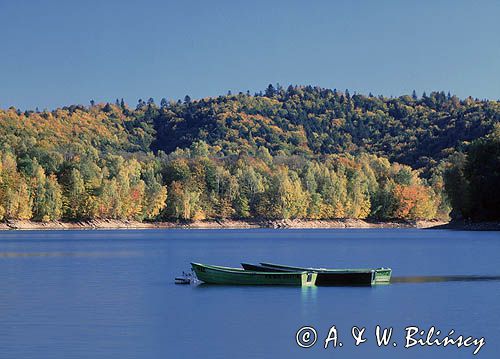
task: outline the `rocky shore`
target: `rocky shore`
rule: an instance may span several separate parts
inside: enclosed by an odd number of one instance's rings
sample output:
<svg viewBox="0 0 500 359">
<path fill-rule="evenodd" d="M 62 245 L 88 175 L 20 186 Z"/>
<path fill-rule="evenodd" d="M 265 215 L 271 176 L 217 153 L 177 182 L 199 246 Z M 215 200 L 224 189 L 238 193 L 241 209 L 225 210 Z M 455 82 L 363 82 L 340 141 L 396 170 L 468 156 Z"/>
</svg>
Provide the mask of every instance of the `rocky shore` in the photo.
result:
<svg viewBox="0 0 500 359">
<path fill-rule="evenodd" d="M 173 228 L 209 229 L 238 228 L 273 228 L 278 229 L 295 228 L 299 229 L 312 228 L 433 228 L 435 227 L 442 228 L 447 225 L 447 222 L 437 221 L 392 221 L 386 222 L 355 219 L 315 220 L 298 220 L 300 219 L 289 220 L 210 220 L 186 222 L 146 222 L 119 220 L 104 219 L 100 220 L 94 220 L 70 222 L 63 222 L 59 221 L 45 222 L 23 221 L 12 220 L 0 223 L 0 230 L 60 230 L 83 229 L 140 229 Z"/>
</svg>

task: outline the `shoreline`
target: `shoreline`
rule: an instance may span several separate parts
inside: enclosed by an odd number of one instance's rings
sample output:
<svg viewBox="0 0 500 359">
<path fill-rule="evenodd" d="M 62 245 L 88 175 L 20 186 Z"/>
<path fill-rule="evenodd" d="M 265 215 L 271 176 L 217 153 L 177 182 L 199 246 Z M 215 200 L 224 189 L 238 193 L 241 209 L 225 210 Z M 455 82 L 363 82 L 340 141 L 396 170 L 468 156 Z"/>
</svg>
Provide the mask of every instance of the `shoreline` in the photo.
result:
<svg viewBox="0 0 500 359">
<path fill-rule="evenodd" d="M 21 230 L 73 230 L 126 229 L 251 229 L 259 228 L 282 229 L 357 229 L 380 228 L 409 228 L 447 230 L 488 231 L 500 231 L 500 222 L 478 222 L 427 220 L 407 221 L 383 221 L 352 219 L 315 220 L 294 219 L 282 220 L 266 220 L 262 219 L 234 220 L 229 219 L 219 220 L 183 221 L 142 222 L 130 220 L 122 220 L 104 219 L 69 222 L 60 221 L 40 222 L 25 220 L 10 220 L 0 223 L 0 231 Z"/>
<path fill-rule="evenodd" d="M 101 220 L 95 220 L 68 222 L 59 221 L 43 222 L 38 222 L 26 220 L 11 220 L 0 223 L 0 231 L 7 230 L 86 230 L 109 229 L 225 229 L 241 229 L 260 228 L 283 229 L 331 229 L 348 228 L 352 229 L 375 228 L 444 228 L 450 223 L 436 220 L 432 221 L 376 221 L 356 219 L 312 220 L 302 220 L 298 219 L 288 220 L 232 220 L 228 219 L 222 220 L 208 220 L 187 222 L 145 222 L 122 220 L 103 219 Z"/>
</svg>

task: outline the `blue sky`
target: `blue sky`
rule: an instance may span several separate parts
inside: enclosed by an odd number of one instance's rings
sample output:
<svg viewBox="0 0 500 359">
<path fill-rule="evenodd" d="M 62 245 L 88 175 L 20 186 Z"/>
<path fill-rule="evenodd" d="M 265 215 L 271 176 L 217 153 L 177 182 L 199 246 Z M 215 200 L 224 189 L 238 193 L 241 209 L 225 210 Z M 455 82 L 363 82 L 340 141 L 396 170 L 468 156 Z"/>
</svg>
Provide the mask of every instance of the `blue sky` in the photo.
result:
<svg viewBox="0 0 500 359">
<path fill-rule="evenodd" d="M 139 98 L 181 98 L 187 94 L 195 98 L 249 90 L 253 92 L 262 90 L 270 83 L 316 85 L 359 92 L 397 96 L 406 93 L 439 90 L 450 91 L 462 97 L 500 99 L 500 1 L 333 1 L 140 1 L 17 1 L 0 0 L 0 107 L 49 108 L 71 104 L 88 104 L 90 99 L 101 102 L 122 98 L 134 105 Z"/>
</svg>

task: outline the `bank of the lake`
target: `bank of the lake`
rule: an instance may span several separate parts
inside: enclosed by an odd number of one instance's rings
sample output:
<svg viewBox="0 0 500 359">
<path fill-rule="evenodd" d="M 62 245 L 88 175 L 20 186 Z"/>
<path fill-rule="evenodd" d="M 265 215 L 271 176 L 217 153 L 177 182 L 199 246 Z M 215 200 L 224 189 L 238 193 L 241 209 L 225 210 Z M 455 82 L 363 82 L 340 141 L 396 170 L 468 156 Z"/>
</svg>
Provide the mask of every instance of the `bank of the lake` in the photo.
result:
<svg viewBox="0 0 500 359">
<path fill-rule="evenodd" d="M 432 221 L 374 221 L 354 219 L 314 220 L 291 219 L 285 220 L 216 220 L 164 222 L 144 222 L 123 220 L 103 219 L 98 220 L 94 220 L 67 222 L 60 221 L 40 222 L 25 220 L 11 220 L 0 223 L 0 230 L 31 230 L 92 229 L 143 229 L 176 228 L 210 229 L 265 228 L 294 228 L 298 229 L 317 228 L 331 229 L 340 228 L 429 228 L 446 226 L 447 222 L 440 221 L 436 220 Z"/>
</svg>

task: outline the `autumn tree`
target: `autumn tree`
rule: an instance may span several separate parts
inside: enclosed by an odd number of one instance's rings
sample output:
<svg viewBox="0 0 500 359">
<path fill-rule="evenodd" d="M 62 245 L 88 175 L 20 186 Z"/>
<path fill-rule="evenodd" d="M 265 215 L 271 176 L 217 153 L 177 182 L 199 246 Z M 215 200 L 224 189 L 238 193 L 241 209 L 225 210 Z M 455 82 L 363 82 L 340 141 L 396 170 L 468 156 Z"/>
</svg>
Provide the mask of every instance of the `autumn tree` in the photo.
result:
<svg viewBox="0 0 500 359">
<path fill-rule="evenodd" d="M 53 220 L 59 220 L 62 215 L 62 191 L 55 175 L 46 176 L 44 169 L 39 165 L 37 165 L 34 172 L 31 182 L 33 200 L 32 201 L 33 205 L 32 216 L 33 219 L 45 222 Z"/>
<path fill-rule="evenodd" d="M 76 219 L 87 218 L 87 212 L 86 208 L 87 198 L 87 194 L 84 180 L 79 170 L 75 168 L 71 169 L 64 185 L 64 199 L 63 208 L 65 217 L 71 219 Z"/>
</svg>

